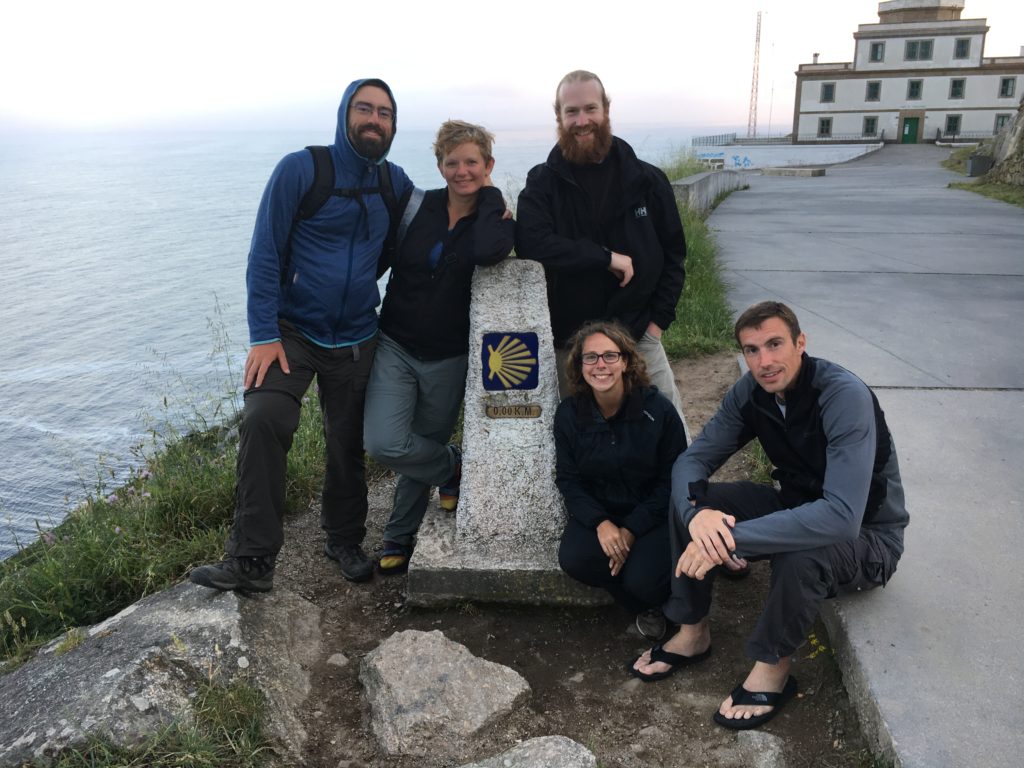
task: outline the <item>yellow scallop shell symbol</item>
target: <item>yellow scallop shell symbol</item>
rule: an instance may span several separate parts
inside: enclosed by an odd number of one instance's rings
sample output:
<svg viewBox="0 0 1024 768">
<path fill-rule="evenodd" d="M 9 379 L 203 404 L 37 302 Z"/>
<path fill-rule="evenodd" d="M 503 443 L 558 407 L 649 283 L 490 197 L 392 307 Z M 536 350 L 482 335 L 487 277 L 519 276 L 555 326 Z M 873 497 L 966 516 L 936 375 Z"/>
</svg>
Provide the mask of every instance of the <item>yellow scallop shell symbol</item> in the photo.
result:
<svg viewBox="0 0 1024 768">
<path fill-rule="evenodd" d="M 488 344 L 488 357 L 489 379 L 493 380 L 496 376 L 506 389 L 513 387 L 523 382 L 529 375 L 533 367 L 537 366 L 537 359 L 533 357 L 525 343 L 520 339 L 505 335 L 496 348 Z"/>
</svg>

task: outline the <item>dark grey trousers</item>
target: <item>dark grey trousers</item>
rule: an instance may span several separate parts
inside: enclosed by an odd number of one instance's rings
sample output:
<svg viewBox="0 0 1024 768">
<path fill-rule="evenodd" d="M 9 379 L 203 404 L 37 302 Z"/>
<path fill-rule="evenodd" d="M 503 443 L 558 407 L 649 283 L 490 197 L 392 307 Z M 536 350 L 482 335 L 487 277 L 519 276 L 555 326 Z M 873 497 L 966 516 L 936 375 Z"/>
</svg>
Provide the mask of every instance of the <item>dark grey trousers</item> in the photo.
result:
<svg viewBox="0 0 1024 768">
<path fill-rule="evenodd" d="M 354 346 L 330 349 L 315 345 L 293 329 L 282 324 L 282 340 L 291 373 L 286 375 L 276 363 L 269 369 L 261 388 L 246 390 L 236 474 L 237 492 L 235 519 L 227 546 L 228 554 L 236 556 L 276 555 L 283 543 L 287 457 L 298 424 L 302 400 L 312 380 L 316 376 L 326 445 L 326 470 L 322 494 L 321 525 L 330 539 L 357 544 L 363 541 L 368 508 L 362 440 L 364 400 L 376 344 L 375 338 Z"/>
<path fill-rule="evenodd" d="M 871 589 L 881 584 L 878 552 L 885 542 L 870 530 L 862 528 L 859 537 L 853 540 L 812 549 L 777 553 L 749 559 L 770 561 L 771 567 L 770 587 L 765 607 L 747 644 L 747 654 L 754 660 L 774 664 L 781 658 L 790 655 L 804 643 L 824 600 L 843 592 Z M 674 576 L 675 565 L 691 539 L 688 531 L 673 513 L 670 522 L 673 575 L 671 581 L 671 596 L 662 608 L 668 620 L 681 624 L 694 624 L 709 615 L 714 577 L 721 567 L 713 570 L 702 580 Z M 737 522 L 761 517 L 784 507 L 773 487 L 749 482 L 710 484 L 705 503 L 737 518 Z"/>
</svg>

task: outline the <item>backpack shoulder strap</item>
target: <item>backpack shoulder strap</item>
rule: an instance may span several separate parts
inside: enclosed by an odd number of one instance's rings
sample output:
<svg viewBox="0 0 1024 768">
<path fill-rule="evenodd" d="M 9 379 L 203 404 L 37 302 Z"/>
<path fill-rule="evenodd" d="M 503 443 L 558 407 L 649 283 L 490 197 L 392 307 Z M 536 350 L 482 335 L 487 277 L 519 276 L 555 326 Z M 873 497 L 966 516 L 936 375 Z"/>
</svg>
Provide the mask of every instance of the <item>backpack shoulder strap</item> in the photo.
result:
<svg viewBox="0 0 1024 768">
<path fill-rule="evenodd" d="M 397 227 L 396 236 L 396 247 L 399 247 L 404 239 L 409 226 L 419 209 L 425 195 L 424 191 L 418 188 L 414 187 L 409 195 Z"/>
<path fill-rule="evenodd" d="M 391 227 L 392 231 L 397 225 L 398 213 L 399 208 L 398 202 L 395 196 L 390 174 L 389 163 L 385 160 L 379 164 L 379 176 L 380 192 L 391 219 Z"/>
<path fill-rule="evenodd" d="M 310 146 L 305 148 L 311 153 L 314 163 L 314 176 L 313 183 L 302 198 L 295 216 L 295 220 L 302 220 L 312 218 L 331 196 L 334 189 L 334 166 L 328 146 Z"/>
</svg>

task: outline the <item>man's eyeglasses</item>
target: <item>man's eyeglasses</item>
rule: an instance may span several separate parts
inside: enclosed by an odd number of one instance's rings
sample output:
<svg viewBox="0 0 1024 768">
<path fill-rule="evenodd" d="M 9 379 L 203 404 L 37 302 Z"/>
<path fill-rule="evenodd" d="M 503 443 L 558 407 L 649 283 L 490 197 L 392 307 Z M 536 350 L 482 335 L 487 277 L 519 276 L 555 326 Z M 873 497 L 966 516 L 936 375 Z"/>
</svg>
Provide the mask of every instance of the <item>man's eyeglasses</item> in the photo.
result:
<svg viewBox="0 0 1024 768">
<path fill-rule="evenodd" d="M 384 122 L 391 122 L 394 117 L 394 110 L 384 107 L 374 107 L 373 105 L 363 102 L 353 103 L 351 108 L 356 113 L 362 117 L 367 118 L 373 116 L 375 112 L 377 117 Z"/>
<path fill-rule="evenodd" d="M 619 361 L 623 354 L 617 351 L 607 351 L 601 354 L 590 352 L 581 355 L 581 360 L 584 365 L 593 365 L 597 363 L 599 359 L 603 359 L 606 364 L 613 364 Z"/>
</svg>

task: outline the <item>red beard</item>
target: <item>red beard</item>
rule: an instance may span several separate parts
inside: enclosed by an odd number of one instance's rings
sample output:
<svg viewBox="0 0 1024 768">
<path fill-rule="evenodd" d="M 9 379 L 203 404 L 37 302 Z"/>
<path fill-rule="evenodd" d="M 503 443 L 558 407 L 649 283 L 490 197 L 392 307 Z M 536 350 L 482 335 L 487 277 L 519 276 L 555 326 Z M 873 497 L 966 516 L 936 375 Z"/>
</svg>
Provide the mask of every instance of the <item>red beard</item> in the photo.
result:
<svg viewBox="0 0 1024 768">
<path fill-rule="evenodd" d="M 610 121 L 607 117 L 601 125 L 591 125 L 584 129 L 592 131 L 592 141 L 581 145 L 576 136 L 580 129 L 576 128 L 566 129 L 560 120 L 557 127 L 558 135 L 558 145 L 567 161 L 574 164 L 596 164 L 604 160 L 612 146 L 612 132 Z"/>
</svg>

